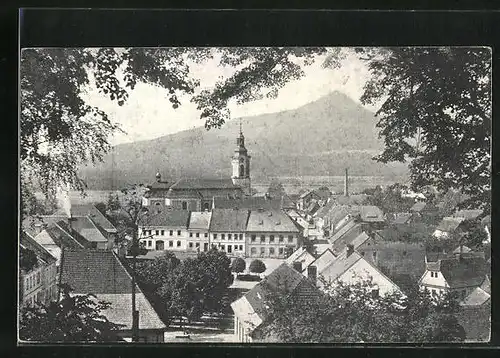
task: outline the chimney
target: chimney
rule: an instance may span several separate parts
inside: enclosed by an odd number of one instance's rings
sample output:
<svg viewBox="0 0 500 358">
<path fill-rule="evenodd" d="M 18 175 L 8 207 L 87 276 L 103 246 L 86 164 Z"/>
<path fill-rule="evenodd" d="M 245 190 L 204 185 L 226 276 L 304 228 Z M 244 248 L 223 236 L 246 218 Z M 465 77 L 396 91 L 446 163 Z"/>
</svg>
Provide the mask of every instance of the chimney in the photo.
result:
<svg viewBox="0 0 500 358">
<path fill-rule="evenodd" d="M 297 262 L 293 262 L 293 268 L 300 273 L 302 272 L 302 262 L 295 261 Z"/>
<path fill-rule="evenodd" d="M 317 268 L 315 265 L 311 265 L 307 267 L 307 275 L 310 280 L 316 285 L 317 281 Z"/>
<path fill-rule="evenodd" d="M 346 249 L 347 256 L 345 257 L 349 257 L 354 251 L 354 245 L 350 244 L 348 244 L 346 248 Z"/>
<path fill-rule="evenodd" d="M 344 188 L 344 196 L 348 196 L 349 195 L 348 186 L 348 168 L 346 168 L 345 171 Z"/>
<path fill-rule="evenodd" d="M 66 188 L 59 188 L 57 194 L 58 204 L 64 211 L 69 220 L 72 216 L 71 209 L 71 201 L 69 195 L 70 188 L 68 184 Z"/>
</svg>

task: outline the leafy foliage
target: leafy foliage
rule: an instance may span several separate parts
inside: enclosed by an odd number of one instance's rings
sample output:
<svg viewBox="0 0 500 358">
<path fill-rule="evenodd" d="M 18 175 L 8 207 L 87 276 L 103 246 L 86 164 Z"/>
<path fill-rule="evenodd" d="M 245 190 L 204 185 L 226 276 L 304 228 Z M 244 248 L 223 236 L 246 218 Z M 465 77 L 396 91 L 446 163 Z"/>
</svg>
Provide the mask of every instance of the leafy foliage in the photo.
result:
<svg viewBox="0 0 500 358">
<path fill-rule="evenodd" d="M 403 187 L 397 183 L 386 187 L 387 188 L 382 189 L 379 185 L 372 190 L 365 190 L 365 194 L 370 194 L 367 199 L 369 205 L 373 205 L 378 207 L 385 213 L 396 213 L 409 212 L 409 210 L 413 205 L 415 203 L 413 199 L 402 197 L 402 191 Z"/>
<path fill-rule="evenodd" d="M 261 260 L 255 259 L 250 263 L 249 268 L 250 272 L 255 273 L 262 273 L 266 270 L 266 266 L 265 265 Z"/>
<path fill-rule="evenodd" d="M 461 188 L 465 194 L 472 195 L 468 205 L 475 206 L 484 206 L 489 204 L 491 165 L 490 151 L 491 139 L 491 51 L 485 48 L 393 48 L 380 50 L 370 49 L 359 49 L 360 54 L 367 56 L 367 63 L 371 76 L 365 86 L 361 101 L 365 104 L 373 104 L 382 103 L 376 113 L 379 118 L 377 126 L 381 129 L 380 135 L 384 138 L 385 146 L 384 150 L 376 159 L 383 162 L 410 160 L 411 181 L 416 188 L 432 183 L 442 190 L 450 188 Z"/>
<path fill-rule="evenodd" d="M 380 296 L 374 293 L 374 285 L 369 281 L 361 281 L 355 284 L 348 285 L 341 282 L 334 287 L 327 288 L 327 293 L 308 299 L 307 309 L 304 309 L 304 302 L 296 299 L 293 295 L 274 294 L 267 300 L 270 308 L 269 325 L 263 329 L 264 335 L 273 335 L 278 342 L 291 343 L 386 342 L 437 342 L 464 341 L 465 333 L 453 314 L 459 309 L 457 303 L 449 296 L 433 300 L 427 292 L 412 291 L 407 297 L 397 293 Z"/>
<path fill-rule="evenodd" d="M 109 302 L 99 301 L 92 294 L 82 295 L 74 295 L 70 294 L 71 290 L 68 285 L 61 285 L 63 298 L 58 302 L 51 302 L 48 306 L 42 305 L 23 308 L 21 315 L 19 336 L 21 340 L 36 341 L 47 343 L 54 342 L 98 342 L 121 341 L 121 339 L 116 335 L 121 326 L 109 321 L 102 312 L 110 307 Z"/>
<path fill-rule="evenodd" d="M 224 253 L 216 250 L 205 252 L 200 252 L 196 258 L 188 258 L 180 262 L 173 253 L 168 252 L 163 256 L 152 261 L 139 264 L 137 271 L 140 283 L 145 287 L 147 292 L 155 297 L 154 301 L 160 301 L 167 317 L 186 317 L 190 321 L 200 318 L 203 313 L 213 313 L 222 312 L 228 304 L 227 290 L 234 280 L 231 271 L 231 261 Z"/>
<path fill-rule="evenodd" d="M 240 273 L 244 271 L 246 267 L 246 263 L 244 259 L 239 257 L 238 257 L 234 259 L 231 264 L 231 271 L 236 273 Z"/>
</svg>

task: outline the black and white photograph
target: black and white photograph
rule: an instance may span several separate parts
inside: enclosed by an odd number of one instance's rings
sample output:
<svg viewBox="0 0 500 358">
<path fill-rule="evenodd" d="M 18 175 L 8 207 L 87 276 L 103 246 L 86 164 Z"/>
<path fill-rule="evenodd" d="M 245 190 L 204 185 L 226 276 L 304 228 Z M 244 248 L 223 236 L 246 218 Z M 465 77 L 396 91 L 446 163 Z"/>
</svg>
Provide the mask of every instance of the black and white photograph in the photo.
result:
<svg viewBox="0 0 500 358">
<path fill-rule="evenodd" d="M 490 342 L 491 322 L 491 206 L 492 48 L 480 46 L 370 47 L 33 47 L 21 49 L 19 83 L 19 143 L 18 344 L 121 343 L 171 344 L 178 343 L 265 344 L 269 343 L 346 344 L 397 343 L 401 344 L 470 343 Z"/>
</svg>

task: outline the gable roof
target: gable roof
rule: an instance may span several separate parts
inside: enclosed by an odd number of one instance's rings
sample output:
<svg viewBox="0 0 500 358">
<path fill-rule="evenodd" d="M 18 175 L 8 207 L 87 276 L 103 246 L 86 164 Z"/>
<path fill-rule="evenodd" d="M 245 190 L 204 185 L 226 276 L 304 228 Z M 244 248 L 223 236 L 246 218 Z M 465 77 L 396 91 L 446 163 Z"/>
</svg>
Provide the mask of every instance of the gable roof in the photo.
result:
<svg viewBox="0 0 500 358">
<path fill-rule="evenodd" d="M 101 231 L 88 216 L 82 216 L 80 217 L 74 217 L 70 219 L 71 228 L 84 238 L 86 240 L 90 242 L 108 242 L 108 240 Z"/>
<path fill-rule="evenodd" d="M 269 315 L 267 301 L 271 295 L 275 294 L 286 295 L 293 295 L 299 300 L 307 302 L 308 298 L 320 294 L 319 290 L 305 277 L 283 262 L 269 275 L 255 286 L 242 297 L 230 305 L 237 316 L 241 317 L 256 316 L 252 318 L 253 324 L 247 326 L 248 331 L 253 331 L 263 323 Z"/>
<path fill-rule="evenodd" d="M 354 219 L 351 219 L 332 235 L 327 239 L 332 243 L 334 243 L 340 239 L 356 226 L 360 225 L 356 223 Z"/>
<path fill-rule="evenodd" d="M 362 232 L 358 234 L 354 233 L 352 235 L 348 235 L 344 236 L 341 240 L 338 240 L 332 244 L 331 248 L 333 253 L 338 253 L 345 249 L 347 245 L 353 245 L 353 248 L 356 249 L 361 245 L 363 244 L 371 238 L 366 232 L 362 231 Z"/>
<path fill-rule="evenodd" d="M 210 224 L 210 231 L 219 232 L 225 231 L 228 232 L 242 232 L 246 230 L 249 214 L 249 210 L 243 209 L 213 209 Z"/>
<path fill-rule="evenodd" d="M 411 213 L 399 213 L 401 214 L 397 214 L 392 221 L 393 224 L 405 224 L 411 219 L 412 215 Z"/>
<path fill-rule="evenodd" d="M 189 229 L 197 229 L 208 230 L 210 225 L 210 222 L 212 214 L 211 212 L 191 212 L 191 214 L 189 220 Z"/>
<path fill-rule="evenodd" d="M 354 251 L 348 257 L 345 249 L 344 251 L 337 256 L 335 260 L 326 265 L 321 272 L 318 272 L 318 276 L 324 281 L 334 281 L 336 280 L 357 262 L 362 259 L 361 255 Z M 327 276 L 323 275 L 324 272 Z"/>
<path fill-rule="evenodd" d="M 466 257 L 462 256 L 461 258 L 456 257 L 452 257 L 441 259 L 434 263 L 427 263 L 427 269 L 435 271 L 440 271 L 448 284 L 451 288 L 471 286 L 478 286 L 482 284 L 486 275 L 486 263 L 484 257 Z"/>
<path fill-rule="evenodd" d="M 302 263 L 302 267 L 305 267 L 315 260 L 315 257 L 310 253 L 303 247 L 300 247 L 291 254 L 285 261 L 286 264 L 293 266 L 294 261 L 295 262 L 300 262 Z"/>
<path fill-rule="evenodd" d="M 87 216 L 91 218 L 93 222 L 99 226 L 107 232 L 116 234 L 117 230 L 111 222 L 92 204 L 77 204 L 71 206 L 71 213 L 73 217 L 82 216 Z"/>
<path fill-rule="evenodd" d="M 490 293 L 489 293 L 485 291 L 480 287 L 476 287 L 460 304 L 462 306 L 477 306 L 482 305 L 488 302 L 491 298 Z"/>
<path fill-rule="evenodd" d="M 246 231 L 251 232 L 291 232 L 296 233 L 300 231 L 290 218 L 290 217 L 280 210 L 252 210 L 249 216 Z"/>
<path fill-rule="evenodd" d="M 155 213 L 142 216 L 139 220 L 139 225 L 143 226 L 172 227 L 178 227 L 187 228 L 189 223 L 190 211 L 184 210 L 164 210 L 159 213 Z"/>
<path fill-rule="evenodd" d="M 318 274 L 319 273 L 320 273 L 327 267 L 335 260 L 337 256 L 329 249 L 327 249 L 321 253 L 316 259 L 305 266 L 303 266 L 303 272 L 307 272 L 307 267 L 312 266 L 316 266 Z"/>
<path fill-rule="evenodd" d="M 123 329 L 131 328 L 131 316 L 130 312 L 131 300 L 132 278 L 112 251 L 96 250 L 72 250 L 64 249 L 61 264 L 61 282 L 69 285 L 73 290 L 75 294 L 85 294 L 92 293 L 100 299 L 111 303 L 111 308 L 102 312 L 112 322 L 126 325 Z M 140 314 L 139 329 L 162 329 L 166 327 L 136 284 L 136 303 Z"/>
<path fill-rule="evenodd" d="M 348 196 L 342 195 L 337 195 L 332 198 L 338 205 L 362 205 L 366 203 L 368 199 L 368 195 L 364 194 L 353 194 Z"/>
</svg>

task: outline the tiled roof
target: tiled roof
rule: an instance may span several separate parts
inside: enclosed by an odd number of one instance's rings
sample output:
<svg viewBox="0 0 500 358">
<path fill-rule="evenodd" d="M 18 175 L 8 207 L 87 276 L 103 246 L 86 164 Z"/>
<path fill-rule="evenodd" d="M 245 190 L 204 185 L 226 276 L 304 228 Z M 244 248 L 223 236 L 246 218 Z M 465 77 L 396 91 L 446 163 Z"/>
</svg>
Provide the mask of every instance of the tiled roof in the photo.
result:
<svg viewBox="0 0 500 358">
<path fill-rule="evenodd" d="M 132 327 L 132 317 L 131 313 L 132 301 L 132 297 L 131 293 L 125 293 L 121 294 L 97 294 L 98 299 L 111 303 L 110 307 L 102 312 L 112 323 L 125 325 L 119 329 L 126 330 L 130 330 Z M 139 312 L 139 329 L 155 329 L 162 330 L 166 329 L 166 325 L 162 321 L 142 292 L 136 292 L 136 307 Z"/>
<path fill-rule="evenodd" d="M 76 205 L 72 205 L 71 209 L 71 213 L 73 217 L 80 216 L 89 216 L 95 224 L 99 226 L 107 232 L 116 234 L 117 230 L 111 222 L 92 204 L 78 204 Z"/>
<path fill-rule="evenodd" d="M 407 213 L 403 213 L 396 215 L 396 216 L 392 221 L 392 223 L 397 224 L 403 224 L 407 223 L 410 219 L 412 215 L 413 214 Z"/>
<path fill-rule="evenodd" d="M 329 212 L 336 207 L 338 207 L 338 204 L 333 200 L 329 200 L 327 203 L 316 212 L 315 216 L 319 218 L 323 218 L 327 215 L 331 213 Z"/>
<path fill-rule="evenodd" d="M 111 303 L 111 307 L 103 312 L 109 320 L 115 323 L 127 325 L 123 329 L 129 329 L 131 325 L 131 297 L 132 281 L 131 277 L 112 251 L 94 250 L 81 250 L 77 251 L 64 249 L 61 267 L 61 282 L 69 285 L 75 294 L 83 294 L 92 293 L 100 299 Z M 140 289 L 136 285 L 136 302 L 139 313 L 139 329 L 165 329 L 164 325 Z"/>
<path fill-rule="evenodd" d="M 61 271 L 61 282 L 69 284 L 75 293 L 112 294 L 127 293 L 131 293 L 131 278 L 112 251 L 98 250 L 74 250 L 64 249 L 62 254 Z"/>
<path fill-rule="evenodd" d="M 199 229 L 208 230 L 209 228 L 212 213 L 210 212 L 191 212 L 191 215 L 189 221 L 189 229 Z"/>
<path fill-rule="evenodd" d="M 368 198 L 369 197 L 365 194 L 355 194 L 347 196 L 342 195 L 338 195 L 334 197 L 333 198 L 338 205 L 362 205 L 366 203 Z"/>
<path fill-rule="evenodd" d="M 174 182 L 159 181 L 161 182 L 156 181 L 147 186 L 152 190 L 168 190 L 173 183 Z"/>
<path fill-rule="evenodd" d="M 139 225 L 143 226 L 160 227 L 176 227 L 187 228 L 189 223 L 190 211 L 184 210 L 165 210 L 159 213 L 154 213 L 145 215 L 139 219 Z"/>
<path fill-rule="evenodd" d="M 435 230 L 439 230 L 443 232 L 451 232 L 455 231 L 458 227 L 464 220 L 464 218 L 456 217 L 444 217 Z"/>
<path fill-rule="evenodd" d="M 290 217 L 280 210 L 251 210 L 246 230 L 249 232 L 291 232 L 296 233 L 300 231 L 290 218 Z"/>
<path fill-rule="evenodd" d="M 245 232 L 249 215 L 249 210 L 243 209 L 213 209 L 210 224 L 210 231 L 219 232 L 225 231 L 228 232 Z"/>
<path fill-rule="evenodd" d="M 256 210 L 261 208 L 264 209 L 281 209 L 281 199 L 277 198 L 277 199 L 272 198 L 270 199 L 263 197 L 246 197 L 236 198 L 230 199 L 226 197 L 214 197 L 214 207 L 224 209 L 234 209 L 232 208 L 243 209 Z"/>
<path fill-rule="evenodd" d="M 439 260 L 435 263 L 428 263 L 426 268 L 438 271 L 442 273 L 448 284 L 451 288 L 471 286 L 478 286 L 482 284 L 486 274 L 486 263 L 484 258 L 480 257 L 466 257 L 462 256 L 460 259 L 455 257 L 451 257 Z"/>
</svg>

